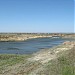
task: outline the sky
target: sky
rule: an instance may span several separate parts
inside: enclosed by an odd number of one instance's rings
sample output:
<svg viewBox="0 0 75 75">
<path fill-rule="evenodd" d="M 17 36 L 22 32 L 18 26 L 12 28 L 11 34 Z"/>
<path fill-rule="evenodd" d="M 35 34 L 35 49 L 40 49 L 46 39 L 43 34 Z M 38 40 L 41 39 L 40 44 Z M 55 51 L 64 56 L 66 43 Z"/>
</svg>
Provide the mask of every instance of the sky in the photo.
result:
<svg viewBox="0 0 75 75">
<path fill-rule="evenodd" d="M 75 4 L 74 6 L 75 1 L 73 0 L 0 0 L 0 32 L 19 32 L 34 33 L 38 33 L 36 32 L 43 33 L 61 33 L 59 32 L 64 33 L 62 32 L 67 33 L 67 32 L 71 33 L 69 32 L 74 32 L 74 27 L 75 29 L 74 25 L 75 19 L 74 21 L 75 14 L 74 16 Z"/>
</svg>

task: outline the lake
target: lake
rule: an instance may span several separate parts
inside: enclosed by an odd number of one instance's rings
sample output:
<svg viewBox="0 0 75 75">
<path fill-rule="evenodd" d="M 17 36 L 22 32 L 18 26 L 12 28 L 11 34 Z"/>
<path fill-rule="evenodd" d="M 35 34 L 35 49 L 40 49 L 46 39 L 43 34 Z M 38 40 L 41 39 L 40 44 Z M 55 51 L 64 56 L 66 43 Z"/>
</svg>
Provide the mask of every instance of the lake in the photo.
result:
<svg viewBox="0 0 75 75">
<path fill-rule="evenodd" d="M 30 39 L 25 41 L 19 42 L 0 42 L 0 54 L 31 54 L 38 51 L 42 49 L 54 47 L 52 46 L 56 46 L 66 41 L 71 40 L 71 39 L 55 38 L 38 38 L 36 39 Z"/>
</svg>

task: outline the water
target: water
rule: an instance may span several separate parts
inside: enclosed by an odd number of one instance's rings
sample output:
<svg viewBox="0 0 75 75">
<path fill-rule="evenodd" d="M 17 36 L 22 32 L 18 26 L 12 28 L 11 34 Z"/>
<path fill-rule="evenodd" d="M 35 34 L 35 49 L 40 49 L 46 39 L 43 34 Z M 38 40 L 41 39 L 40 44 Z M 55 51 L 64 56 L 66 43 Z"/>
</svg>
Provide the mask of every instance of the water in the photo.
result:
<svg viewBox="0 0 75 75">
<path fill-rule="evenodd" d="M 55 38 L 38 38 L 36 39 L 31 39 L 26 41 L 20 42 L 0 42 L 0 54 L 30 54 L 38 51 L 42 49 L 49 48 L 51 48 L 52 47 L 60 44 L 69 39 Z"/>
</svg>

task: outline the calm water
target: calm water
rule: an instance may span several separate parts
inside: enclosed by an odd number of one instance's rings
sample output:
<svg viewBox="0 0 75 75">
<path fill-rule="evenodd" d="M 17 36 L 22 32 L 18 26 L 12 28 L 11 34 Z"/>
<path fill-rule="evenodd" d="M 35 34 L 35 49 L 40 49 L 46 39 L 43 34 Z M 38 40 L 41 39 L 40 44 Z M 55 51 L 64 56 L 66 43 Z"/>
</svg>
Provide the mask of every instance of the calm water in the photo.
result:
<svg viewBox="0 0 75 75">
<path fill-rule="evenodd" d="M 55 38 L 39 38 L 37 39 L 33 39 L 21 42 L 0 42 L 0 54 L 28 54 L 33 53 L 45 48 L 51 48 L 52 47 L 60 44 L 67 40 L 69 40 L 69 39 Z"/>
</svg>

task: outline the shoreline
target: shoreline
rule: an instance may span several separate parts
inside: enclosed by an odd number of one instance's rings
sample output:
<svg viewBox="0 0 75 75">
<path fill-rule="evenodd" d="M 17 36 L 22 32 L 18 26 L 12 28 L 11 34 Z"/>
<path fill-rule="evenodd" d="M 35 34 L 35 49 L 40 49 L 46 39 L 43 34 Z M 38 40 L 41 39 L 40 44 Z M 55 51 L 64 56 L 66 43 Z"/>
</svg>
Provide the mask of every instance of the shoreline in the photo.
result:
<svg viewBox="0 0 75 75">
<path fill-rule="evenodd" d="M 27 54 L 10 54 L 12 53 L 8 54 L 6 53 L 0 54 L 1 55 L 36 55 L 41 53 L 42 55 L 42 51 L 43 52 L 49 51 L 52 50 L 50 51 L 55 50 L 57 54 L 59 51 L 54 49 L 59 48 L 60 48 L 64 47 L 62 50 L 62 51 L 67 49 L 65 47 L 68 47 L 67 50 L 73 48 L 75 45 L 75 41 L 66 41 L 58 45 L 54 46 L 50 48 L 47 48 L 39 49 L 39 51 L 33 53 Z"/>
<path fill-rule="evenodd" d="M 67 51 L 71 49 L 75 46 L 75 42 L 71 41 L 67 41 L 57 46 L 51 47 L 53 48 L 43 49 L 41 50 L 35 53 L 34 53 L 32 58 L 29 58 L 29 61 L 40 61 L 42 63 L 46 63 L 51 60 L 56 58 L 58 54 L 62 53 L 63 52 Z"/>
<path fill-rule="evenodd" d="M 7 42 L 14 41 L 18 42 L 19 41 L 23 41 L 36 38 L 44 38 L 48 37 L 59 38 L 70 38 L 75 39 L 75 34 L 71 34 L 67 33 L 69 34 L 64 33 L 66 34 L 62 33 L 50 33 L 52 34 L 48 33 L 50 34 L 46 33 L 4 33 L 0 34 L 0 42 Z"/>
<path fill-rule="evenodd" d="M 71 41 L 72 42 L 69 41 L 67 41 L 65 42 L 60 45 L 50 48 L 46 49 L 42 49 L 42 50 L 31 55 L 24 55 L 26 54 L 20 55 L 15 55 L 17 54 L 13 55 L 9 54 L 11 55 L 8 54 L 6 55 L 2 54 L 2 56 L 0 53 L 0 61 L 1 59 L 0 63 L 1 67 L 0 65 L 0 75 L 35 75 L 41 71 L 46 69 L 45 66 L 47 66 L 49 63 L 47 62 L 50 62 L 50 64 L 53 64 L 49 61 L 53 60 L 52 61 L 57 59 L 58 58 L 62 55 L 64 55 L 65 52 L 69 51 L 75 46 L 75 42 Z"/>
<path fill-rule="evenodd" d="M 40 53 L 46 50 L 51 49 L 51 50 L 59 46 L 62 46 L 63 43 L 65 44 L 65 42 L 59 43 L 61 44 L 59 44 L 51 47 L 49 48 L 39 48 L 38 51 L 37 51 L 30 53 L 24 53 L 26 54 L 17 52 L 15 53 L 0 53 L 2 54 L 6 54 L 4 55 L 8 54 L 11 55 L 9 54 L 14 55 L 34 55 L 32 54 Z M 70 43 L 72 41 L 71 39 Z M 67 42 L 69 42 L 68 40 Z M 12 49 L 13 49 L 13 48 L 12 47 Z"/>
</svg>

